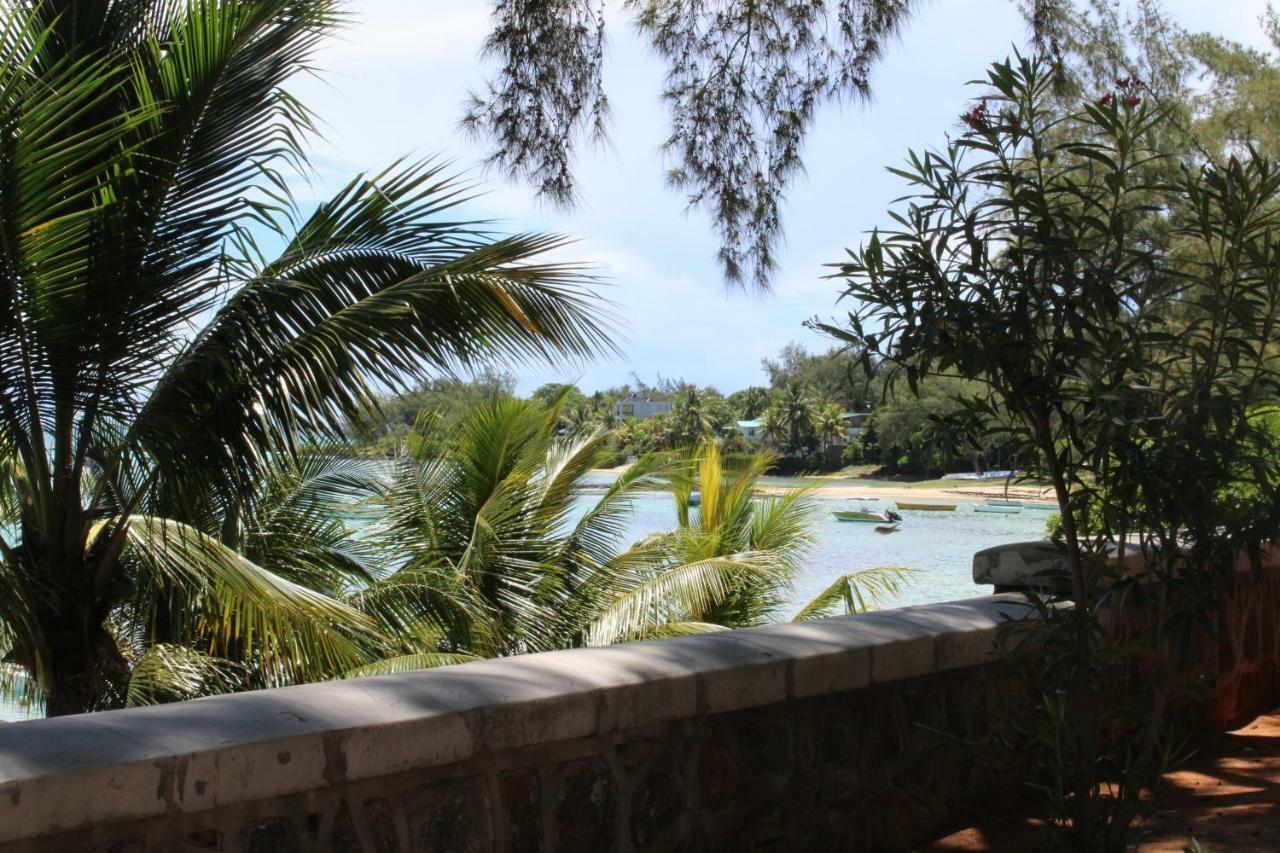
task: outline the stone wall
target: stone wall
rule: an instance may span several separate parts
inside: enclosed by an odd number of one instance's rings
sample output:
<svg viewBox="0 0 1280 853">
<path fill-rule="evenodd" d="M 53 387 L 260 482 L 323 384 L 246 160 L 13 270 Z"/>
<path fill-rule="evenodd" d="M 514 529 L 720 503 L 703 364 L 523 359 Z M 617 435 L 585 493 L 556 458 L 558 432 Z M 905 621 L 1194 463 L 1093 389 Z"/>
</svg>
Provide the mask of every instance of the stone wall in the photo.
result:
<svg viewBox="0 0 1280 853">
<path fill-rule="evenodd" d="M 0 851 L 273 851 L 432 851 L 722 851 L 890 848 L 939 832 L 999 790 L 1009 766 L 989 749 L 992 723 L 1020 688 L 1018 671 L 1002 654 L 1001 623 L 1027 612 L 1020 595 L 1004 595 L 816 622 L 482 662 L 438 670 L 228 696 L 158 707 L 0 726 Z"/>
<path fill-rule="evenodd" d="M 1030 612 L 1021 593 L 1009 593 L 949 603 L 695 637 L 485 661 L 437 670 L 242 694 L 165 706 L 0 726 L 0 853 L 29 850 L 74 853 L 185 851 L 418 851 L 440 853 L 539 851 L 744 851 L 904 849 L 1006 802 L 1024 790 L 1018 755 L 1009 753 L 1000 734 L 1022 686 L 1022 659 L 1003 626 Z M 1204 651 L 1205 664 L 1221 674 L 1217 720 L 1225 721 L 1278 705 L 1276 583 L 1272 575 L 1233 602 L 1222 644 Z M 979 554 L 974 566 L 1009 565 Z"/>
<path fill-rule="evenodd" d="M 1213 635 L 1198 631 L 1186 655 L 1191 674 L 1209 679 L 1213 687 L 1203 704 L 1187 709 L 1191 715 L 1185 722 L 1213 731 L 1235 728 L 1280 704 L 1280 547 L 1273 546 L 1264 554 L 1261 567 L 1254 567 L 1244 558 L 1239 559 L 1228 585 L 1219 590 L 1224 607 L 1212 615 Z M 992 585 L 998 591 L 1043 590 L 1052 585 L 1052 572 L 1065 570 L 1064 560 L 1049 542 L 1028 542 L 999 546 L 976 553 L 973 560 L 974 583 Z M 1137 546 L 1129 545 L 1123 558 L 1130 573 L 1143 571 L 1144 556 Z M 1143 631 L 1137 622 L 1129 621 L 1126 629 L 1130 634 Z M 1120 559 L 1117 548 L 1111 548 L 1111 563 Z M 1133 638 L 1139 644 L 1145 642 L 1140 635 Z"/>
</svg>

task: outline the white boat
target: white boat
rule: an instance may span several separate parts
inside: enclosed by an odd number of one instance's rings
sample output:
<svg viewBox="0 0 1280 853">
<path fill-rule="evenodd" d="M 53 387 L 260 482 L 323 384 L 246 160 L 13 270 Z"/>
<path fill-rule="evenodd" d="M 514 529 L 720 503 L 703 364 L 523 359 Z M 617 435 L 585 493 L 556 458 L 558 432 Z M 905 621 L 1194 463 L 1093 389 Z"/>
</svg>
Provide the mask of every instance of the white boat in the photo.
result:
<svg viewBox="0 0 1280 853">
<path fill-rule="evenodd" d="M 973 508 L 975 512 L 984 513 L 1014 514 L 1022 512 L 1021 506 L 984 504 L 976 504 Z"/>
</svg>

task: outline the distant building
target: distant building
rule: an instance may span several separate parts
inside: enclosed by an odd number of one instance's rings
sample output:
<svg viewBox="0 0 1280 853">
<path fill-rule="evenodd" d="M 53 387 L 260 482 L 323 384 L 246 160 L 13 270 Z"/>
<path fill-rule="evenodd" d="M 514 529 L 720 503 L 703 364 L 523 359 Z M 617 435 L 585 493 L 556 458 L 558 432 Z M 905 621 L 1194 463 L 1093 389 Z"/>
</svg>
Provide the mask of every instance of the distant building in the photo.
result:
<svg viewBox="0 0 1280 853">
<path fill-rule="evenodd" d="M 746 442 L 750 443 L 758 442 L 764 439 L 763 423 L 763 419 L 755 419 L 751 420 L 740 420 L 736 422 L 736 428 Z"/>
<path fill-rule="evenodd" d="M 645 420 L 660 414 L 668 414 L 673 410 L 674 406 L 670 400 L 654 400 L 646 398 L 641 398 L 633 396 L 615 402 L 615 420 L 618 425 L 631 420 Z"/>
<path fill-rule="evenodd" d="M 845 430 L 842 443 L 846 445 L 854 443 L 860 436 L 866 421 L 870 417 L 870 412 L 844 412 L 841 417 L 845 425 Z"/>
</svg>

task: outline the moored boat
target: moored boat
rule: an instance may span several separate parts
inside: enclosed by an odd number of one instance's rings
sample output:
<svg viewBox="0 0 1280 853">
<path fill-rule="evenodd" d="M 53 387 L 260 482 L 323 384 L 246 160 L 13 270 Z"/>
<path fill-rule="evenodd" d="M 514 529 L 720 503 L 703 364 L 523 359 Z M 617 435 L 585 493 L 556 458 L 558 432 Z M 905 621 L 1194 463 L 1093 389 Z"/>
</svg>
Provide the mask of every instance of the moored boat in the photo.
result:
<svg viewBox="0 0 1280 853">
<path fill-rule="evenodd" d="M 1006 504 L 978 504 L 974 506 L 974 512 L 985 513 L 1014 514 L 1022 512 L 1022 507 Z"/>
<path fill-rule="evenodd" d="M 853 511 L 837 510 L 832 513 L 839 521 L 858 522 L 869 522 L 884 523 L 890 520 L 885 515 L 868 511 Z"/>
<path fill-rule="evenodd" d="M 958 504 L 941 504 L 921 503 L 905 502 L 899 501 L 895 503 L 899 510 L 930 511 L 947 512 L 956 511 Z"/>
</svg>

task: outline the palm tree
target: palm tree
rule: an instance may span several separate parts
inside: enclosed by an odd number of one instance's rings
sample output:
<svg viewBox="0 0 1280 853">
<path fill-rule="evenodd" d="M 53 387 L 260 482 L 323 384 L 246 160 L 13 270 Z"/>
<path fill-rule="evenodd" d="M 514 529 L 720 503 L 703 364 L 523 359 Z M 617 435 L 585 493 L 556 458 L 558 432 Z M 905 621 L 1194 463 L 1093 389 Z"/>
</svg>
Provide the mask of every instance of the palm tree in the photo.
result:
<svg viewBox="0 0 1280 853">
<path fill-rule="evenodd" d="M 768 409 L 770 400 L 769 393 L 766 389 L 758 386 L 751 386 L 743 391 L 741 401 L 743 418 L 748 420 L 758 418 Z"/>
<path fill-rule="evenodd" d="M 841 407 L 833 403 L 827 403 L 818 413 L 815 419 L 815 430 L 824 450 L 828 449 L 845 435 L 845 426 Z"/>
<path fill-rule="evenodd" d="M 795 580 L 804 559 L 815 542 L 818 505 L 811 487 L 792 488 L 776 496 L 762 497 L 755 494 L 759 479 L 777 460 L 765 452 L 726 460 L 715 441 L 709 441 L 672 469 L 671 486 L 675 499 L 677 528 L 647 538 L 636 547 L 662 556 L 661 565 L 645 564 L 642 581 L 622 593 L 592 622 L 587 637 L 593 643 L 739 628 L 783 620 L 793 598 Z M 914 574 L 910 569 L 879 567 L 844 574 L 794 616 L 796 620 L 865 612 L 898 595 Z M 700 502 L 691 501 L 695 489 L 700 495 Z"/>
<path fill-rule="evenodd" d="M 603 608 L 632 587 L 658 558 L 653 548 L 622 546 L 631 500 L 640 489 L 654 486 L 671 465 L 654 455 L 642 458 L 592 501 L 586 476 L 607 450 L 606 430 L 561 437 L 556 427 L 564 398 L 545 409 L 540 403 L 507 398 L 481 405 L 468 415 L 439 455 L 406 457 L 399 463 L 386 499 L 390 509 L 379 539 L 388 552 L 407 555 L 389 576 L 352 595 L 349 602 L 378 620 L 401 645 L 394 656 L 357 670 L 361 673 L 398 671 L 466 660 L 582 645 L 587 627 Z"/>
<path fill-rule="evenodd" d="M 348 666 L 376 630 L 367 617 L 331 596 L 287 579 L 252 560 L 245 535 L 261 482 L 280 461 L 296 459 L 300 444 L 338 437 L 346 423 L 376 407 L 376 391 L 495 358 L 580 357 L 608 345 L 581 270 L 540 260 L 561 241 L 539 236 L 498 237 L 454 210 L 466 191 L 430 164 L 407 164 L 354 180 L 307 215 L 287 197 L 287 170 L 304 165 L 311 115 L 283 88 L 341 21 L 338 0 L 46 0 L 3 4 L 5 38 L 0 39 L 0 175 L 0 486 L 0 646 L 40 685 L 53 716 L 120 703 L 131 678 L 133 638 L 160 637 L 156 613 L 182 613 L 181 643 L 261 669 L 286 660 L 295 677 Z"/>
<path fill-rule="evenodd" d="M 811 448 L 814 442 L 815 432 L 813 404 L 805 389 L 797 382 L 793 381 L 784 388 L 782 394 L 777 396 L 772 410 L 776 412 L 775 417 L 781 431 L 784 449 L 789 453 L 795 454 Z"/>
<path fill-rule="evenodd" d="M 762 419 L 762 433 L 777 447 L 783 447 L 787 434 L 787 426 L 783 418 L 782 410 L 777 407 L 770 407 L 763 412 Z"/>
<path fill-rule="evenodd" d="M 714 418 L 704 410 L 702 395 L 696 387 L 690 386 L 685 388 L 682 396 L 676 403 L 672 417 L 672 427 L 676 443 L 691 447 L 714 435 L 717 425 Z"/>
</svg>

